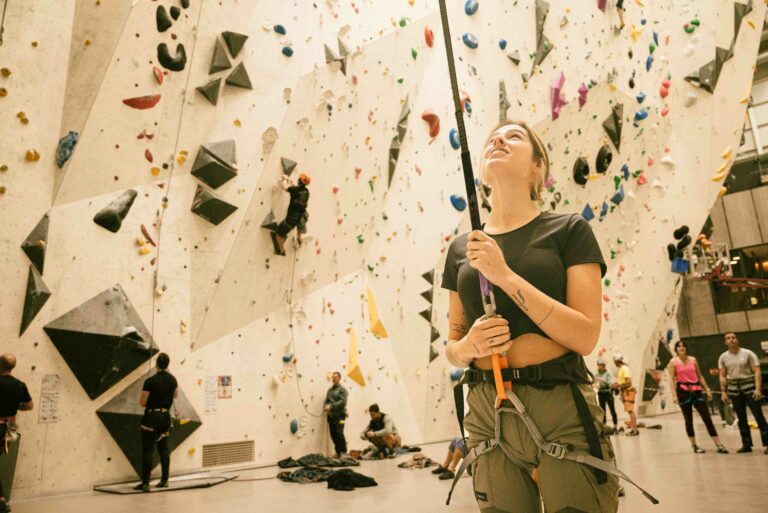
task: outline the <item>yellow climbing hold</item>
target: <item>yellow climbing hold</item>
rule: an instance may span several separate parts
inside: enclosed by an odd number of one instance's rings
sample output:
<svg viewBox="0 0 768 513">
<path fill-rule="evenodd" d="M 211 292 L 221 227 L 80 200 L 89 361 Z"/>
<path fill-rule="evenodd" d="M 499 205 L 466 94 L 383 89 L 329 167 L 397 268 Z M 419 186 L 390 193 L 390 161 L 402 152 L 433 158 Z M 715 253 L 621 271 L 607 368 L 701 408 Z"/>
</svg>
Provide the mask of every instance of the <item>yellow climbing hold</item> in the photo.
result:
<svg viewBox="0 0 768 513">
<path fill-rule="evenodd" d="M 372 290 L 369 286 L 367 290 L 370 325 L 370 331 L 376 336 L 380 338 L 388 338 L 388 334 L 379 316 L 375 298 Z"/>
<path fill-rule="evenodd" d="M 40 157 L 40 155 L 38 151 L 34 149 L 30 149 L 26 152 L 25 159 L 30 162 L 35 162 L 39 161 Z"/>
<path fill-rule="evenodd" d="M 638 29 L 634 24 L 631 25 L 630 34 L 633 43 L 636 43 L 638 39 L 641 35 L 642 33 L 642 29 Z"/>
<path fill-rule="evenodd" d="M 722 163 L 717 170 L 716 174 L 710 179 L 713 181 L 719 181 L 725 178 L 728 172 L 731 163 L 730 159 Z"/>
<path fill-rule="evenodd" d="M 719 189 L 718 197 L 720 197 L 724 196 L 727 192 L 727 187 L 723 186 Z"/>
<path fill-rule="evenodd" d="M 151 173 L 153 176 L 157 176 L 159 175 L 161 170 L 160 169 L 159 167 L 152 167 L 151 169 Z"/>
<path fill-rule="evenodd" d="M 359 365 L 357 342 L 356 332 L 352 326 L 347 330 L 350 334 L 350 342 L 347 369 L 347 376 L 361 386 L 365 386 L 365 381 Z"/>
<path fill-rule="evenodd" d="M 722 159 L 728 159 L 730 158 L 732 153 L 732 149 L 730 145 L 724 150 L 724 151 L 721 156 Z"/>
</svg>

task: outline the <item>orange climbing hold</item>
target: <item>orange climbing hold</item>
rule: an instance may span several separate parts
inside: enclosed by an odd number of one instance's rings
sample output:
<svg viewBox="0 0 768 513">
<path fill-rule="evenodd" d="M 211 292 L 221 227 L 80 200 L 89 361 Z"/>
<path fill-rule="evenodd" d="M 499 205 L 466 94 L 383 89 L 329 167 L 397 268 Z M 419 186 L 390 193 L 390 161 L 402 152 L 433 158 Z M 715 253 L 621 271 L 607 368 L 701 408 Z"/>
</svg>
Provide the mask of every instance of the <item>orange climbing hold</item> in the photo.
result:
<svg viewBox="0 0 768 513">
<path fill-rule="evenodd" d="M 440 131 L 440 120 L 438 116 L 430 109 L 426 109 L 422 114 L 421 118 L 429 124 L 429 134 L 431 138 L 437 137 Z"/>
<path fill-rule="evenodd" d="M 424 30 L 424 32 L 426 43 L 428 47 L 432 48 L 434 44 L 434 34 L 432 30 L 432 29 L 427 26 L 426 26 Z"/>
</svg>

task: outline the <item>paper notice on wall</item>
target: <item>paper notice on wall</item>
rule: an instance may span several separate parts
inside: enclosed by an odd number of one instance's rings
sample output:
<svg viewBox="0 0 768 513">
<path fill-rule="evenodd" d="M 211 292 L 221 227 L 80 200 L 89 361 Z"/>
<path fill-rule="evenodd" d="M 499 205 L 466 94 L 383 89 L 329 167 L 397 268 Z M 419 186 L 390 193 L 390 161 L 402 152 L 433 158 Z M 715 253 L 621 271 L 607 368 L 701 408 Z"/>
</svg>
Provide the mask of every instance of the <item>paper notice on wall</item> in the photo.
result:
<svg viewBox="0 0 768 513">
<path fill-rule="evenodd" d="M 232 399 L 232 376 L 226 376 L 222 375 L 218 377 L 218 399 Z"/>
<path fill-rule="evenodd" d="M 218 381 L 217 376 L 205 376 L 204 393 L 204 415 L 216 415 L 218 412 Z"/>
<path fill-rule="evenodd" d="M 41 393 L 38 410 L 38 423 L 56 423 L 60 421 L 59 411 L 60 405 L 60 377 L 57 375 L 44 375 L 42 379 Z"/>
</svg>

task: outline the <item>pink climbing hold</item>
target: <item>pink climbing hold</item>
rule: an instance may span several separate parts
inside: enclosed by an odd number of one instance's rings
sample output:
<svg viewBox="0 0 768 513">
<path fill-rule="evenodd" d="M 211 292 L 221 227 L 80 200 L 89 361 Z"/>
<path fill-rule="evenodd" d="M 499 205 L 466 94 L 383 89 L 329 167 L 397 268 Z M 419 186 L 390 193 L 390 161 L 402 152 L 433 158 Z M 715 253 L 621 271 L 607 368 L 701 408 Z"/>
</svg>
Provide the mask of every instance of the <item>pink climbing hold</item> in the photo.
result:
<svg viewBox="0 0 768 513">
<path fill-rule="evenodd" d="M 440 130 L 440 120 L 438 116 L 430 109 L 426 109 L 422 114 L 422 119 L 429 124 L 429 133 L 430 137 L 435 138 L 439 134 Z"/>
<path fill-rule="evenodd" d="M 154 66 L 153 69 L 155 77 L 158 83 L 158 84 L 162 85 L 163 84 L 164 76 L 162 70 L 156 66 Z"/>
<path fill-rule="evenodd" d="M 567 104 L 567 102 L 564 98 L 564 94 L 562 91 L 565 80 L 564 73 L 561 71 L 557 79 L 555 80 L 550 88 L 550 95 L 552 115 L 552 119 L 555 120 L 559 117 L 561 107 Z"/>
<path fill-rule="evenodd" d="M 589 90 L 584 83 L 582 83 L 578 90 L 579 96 L 579 105 L 580 109 L 586 104 L 587 100 L 587 95 Z"/>
<path fill-rule="evenodd" d="M 606 8 L 606 0 L 597 0 L 597 3 L 598 9 L 602 11 L 603 12 L 605 12 Z"/>
</svg>

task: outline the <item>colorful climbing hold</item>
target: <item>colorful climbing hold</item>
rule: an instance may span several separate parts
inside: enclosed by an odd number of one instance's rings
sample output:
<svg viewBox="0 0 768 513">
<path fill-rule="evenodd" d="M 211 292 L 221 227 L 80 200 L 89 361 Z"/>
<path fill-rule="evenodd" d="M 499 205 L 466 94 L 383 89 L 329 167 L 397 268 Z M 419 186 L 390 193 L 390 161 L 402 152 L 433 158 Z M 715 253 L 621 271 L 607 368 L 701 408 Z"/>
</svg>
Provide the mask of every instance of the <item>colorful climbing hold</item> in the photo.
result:
<svg viewBox="0 0 768 513">
<path fill-rule="evenodd" d="M 472 16 L 473 15 L 477 12 L 479 7 L 479 3 L 478 0 L 467 0 L 464 8 L 465 12 L 468 16 Z"/>
<path fill-rule="evenodd" d="M 429 133 L 430 137 L 435 137 L 439 134 L 440 128 L 440 120 L 438 116 L 430 109 L 426 109 L 421 116 L 424 121 L 428 123 L 429 127 Z"/>
<path fill-rule="evenodd" d="M 288 46 L 284 46 L 281 51 L 284 56 L 289 57 L 293 56 L 294 52 L 294 51 L 292 48 Z"/>
<path fill-rule="evenodd" d="M 426 43 L 429 48 L 432 48 L 434 44 L 434 34 L 431 28 L 427 26 L 425 26 L 424 33 Z"/>
<path fill-rule="evenodd" d="M 278 24 L 276 25 L 275 25 L 273 29 L 275 33 L 283 35 L 287 35 L 287 31 L 283 25 Z"/>
<path fill-rule="evenodd" d="M 460 148 L 460 143 L 458 135 L 458 131 L 456 128 L 452 128 L 449 133 L 449 137 L 450 143 L 453 149 L 455 149 L 455 150 Z"/>
<path fill-rule="evenodd" d="M 292 434 L 296 434 L 298 431 L 299 426 L 298 421 L 297 419 L 292 419 L 290 422 L 290 430 Z"/>
<path fill-rule="evenodd" d="M 503 38 L 499 40 L 499 46 L 501 50 L 505 50 L 507 46 L 507 42 L 505 38 L 504 40 Z"/>
<path fill-rule="evenodd" d="M 160 93 L 155 95 L 150 95 L 144 96 L 125 99 L 123 101 L 124 104 L 128 106 L 136 109 L 143 110 L 149 109 L 155 106 L 159 101 L 161 97 Z"/>
<path fill-rule="evenodd" d="M 476 49 L 477 48 L 479 44 L 477 38 L 473 34 L 469 33 L 464 33 L 462 37 L 462 40 L 466 46 L 472 49 Z"/>
<path fill-rule="evenodd" d="M 465 210 L 467 206 L 467 202 L 465 198 L 456 194 L 450 195 L 450 200 L 452 205 L 457 211 L 461 212 Z"/>
</svg>

